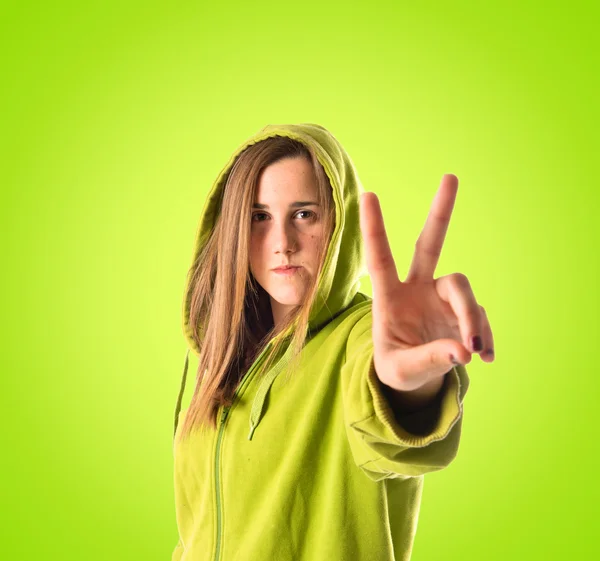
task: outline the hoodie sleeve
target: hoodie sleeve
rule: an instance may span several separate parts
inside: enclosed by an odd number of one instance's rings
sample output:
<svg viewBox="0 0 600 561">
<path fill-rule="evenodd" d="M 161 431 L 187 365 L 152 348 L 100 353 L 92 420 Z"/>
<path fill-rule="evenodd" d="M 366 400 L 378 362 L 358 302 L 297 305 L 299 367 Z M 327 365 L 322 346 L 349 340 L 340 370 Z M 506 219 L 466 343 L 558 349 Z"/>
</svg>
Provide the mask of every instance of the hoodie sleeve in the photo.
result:
<svg viewBox="0 0 600 561">
<path fill-rule="evenodd" d="M 370 479 L 377 481 L 388 478 L 403 478 L 417 476 L 443 469 L 455 458 L 459 445 L 462 423 L 463 401 L 469 385 L 469 380 L 465 366 L 458 366 L 449 371 L 439 394 L 429 406 L 413 413 L 394 411 L 375 372 L 373 360 L 374 351 L 372 339 L 370 313 L 355 326 L 348 340 L 346 358 L 341 370 L 341 378 L 345 424 L 351 450 L 356 463 Z M 355 334 L 360 328 L 360 335 Z"/>
</svg>

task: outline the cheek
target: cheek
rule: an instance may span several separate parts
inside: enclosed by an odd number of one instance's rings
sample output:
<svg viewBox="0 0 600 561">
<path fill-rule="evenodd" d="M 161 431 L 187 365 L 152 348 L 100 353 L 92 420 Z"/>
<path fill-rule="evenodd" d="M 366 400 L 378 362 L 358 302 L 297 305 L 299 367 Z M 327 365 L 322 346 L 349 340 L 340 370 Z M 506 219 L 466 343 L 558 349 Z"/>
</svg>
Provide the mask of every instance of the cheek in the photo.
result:
<svg viewBox="0 0 600 561">
<path fill-rule="evenodd" d="M 261 263 L 262 259 L 263 247 L 263 242 L 261 238 L 256 235 L 252 235 L 250 241 L 249 257 L 251 266 L 257 266 Z"/>
<path fill-rule="evenodd" d="M 310 246 L 312 252 L 316 252 L 320 243 L 322 239 L 322 234 L 320 233 L 311 233 L 308 238 L 308 242 Z"/>
</svg>

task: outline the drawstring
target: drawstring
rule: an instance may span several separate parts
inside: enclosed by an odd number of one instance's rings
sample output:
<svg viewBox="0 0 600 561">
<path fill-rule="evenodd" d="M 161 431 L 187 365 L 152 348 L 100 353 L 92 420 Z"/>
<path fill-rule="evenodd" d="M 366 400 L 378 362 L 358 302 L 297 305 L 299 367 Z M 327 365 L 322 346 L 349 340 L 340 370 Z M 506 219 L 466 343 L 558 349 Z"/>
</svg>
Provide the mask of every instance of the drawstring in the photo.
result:
<svg viewBox="0 0 600 561">
<path fill-rule="evenodd" d="M 190 350 L 188 347 L 186 354 L 184 367 L 181 385 L 180 390 L 177 401 L 175 410 L 174 423 L 174 439 L 176 434 L 178 423 L 178 419 L 181 408 L 182 400 L 185 388 L 186 379 L 189 360 L 189 354 Z"/>
<path fill-rule="evenodd" d="M 251 409 L 250 420 L 250 432 L 248 436 L 248 440 L 251 440 L 254 432 L 258 425 L 261 419 L 267 394 L 276 377 L 278 376 L 289 361 L 289 357 L 291 349 L 291 345 L 289 345 L 284 354 L 277 364 L 268 372 L 258 389 Z"/>
</svg>

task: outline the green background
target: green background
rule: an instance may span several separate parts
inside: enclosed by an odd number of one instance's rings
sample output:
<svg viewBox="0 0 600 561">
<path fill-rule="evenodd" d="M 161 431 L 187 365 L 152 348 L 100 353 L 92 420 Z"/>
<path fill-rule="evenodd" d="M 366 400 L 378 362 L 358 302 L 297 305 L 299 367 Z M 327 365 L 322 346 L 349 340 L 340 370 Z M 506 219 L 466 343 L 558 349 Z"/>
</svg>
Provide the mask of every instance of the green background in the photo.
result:
<svg viewBox="0 0 600 561">
<path fill-rule="evenodd" d="M 497 359 L 488 365 L 475 356 L 468 368 L 471 377 L 459 455 L 445 470 L 427 475 L 412 561 L 598 559 L 598 464 L 597 279 L 598 41 L 594 3 L 435 2 L 416 7 L 413 2 L 323 3 L 312 0 L 300 3 L 260 2 L 191 3 L 187 2 L 3 3 L 0 27 L 2 290 L 2 512 L 0 559 L 167 560 L 177 542 L 172 479 L 172 423 L 186 347 L 181 329 L 182 294 L 200 212 L 208 189 L 236 146 L 267 124 L 314 122 L 327 127 L 350 153 L 366 190 L 379 194 L 400 278 L 406 276 L 416 241 L 443 173 L 454 173 L 460 178 L 458 198 L 436 277 L 460 271 L 468 276 L 479 303 L 486 307 L 494 334 Z"/>
</svg>

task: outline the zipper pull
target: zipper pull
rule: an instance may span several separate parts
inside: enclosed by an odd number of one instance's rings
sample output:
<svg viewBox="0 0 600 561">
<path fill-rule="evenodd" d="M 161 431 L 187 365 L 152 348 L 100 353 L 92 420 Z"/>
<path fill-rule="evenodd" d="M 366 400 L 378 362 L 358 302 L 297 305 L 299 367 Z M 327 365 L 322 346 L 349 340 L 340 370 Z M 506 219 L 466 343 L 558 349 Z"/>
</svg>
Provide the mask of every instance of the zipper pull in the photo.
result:
<svg viewBox="0 0 600 561">
<path fill-rule="evenodd" d="M 227 406 L 223 408 L 223 411 L 221 419 L 221 424 L 224 424 L 225 421 L 229 412 L 231 406 Z"/>
</svg>

